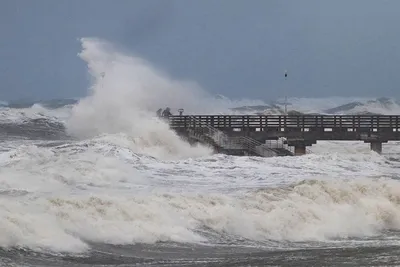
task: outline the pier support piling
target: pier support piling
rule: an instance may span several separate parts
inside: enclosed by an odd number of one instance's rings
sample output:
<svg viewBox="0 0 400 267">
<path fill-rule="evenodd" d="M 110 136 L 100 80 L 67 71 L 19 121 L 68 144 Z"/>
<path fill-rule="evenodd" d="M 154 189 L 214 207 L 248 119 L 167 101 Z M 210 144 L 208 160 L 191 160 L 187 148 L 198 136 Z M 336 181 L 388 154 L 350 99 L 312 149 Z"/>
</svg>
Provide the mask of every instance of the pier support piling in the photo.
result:
<svg viewBox="0 0 400 267">
<path fill-rule="evenodd" d="M 376 152 L 380 154 L 382 153 L 382 142 L 371 142 L 370 145 L 371 150 Z"/>
<path fill-rule="evenodd" d="M 304 155 L 306 154 L 306 146 L 304 145 L 299 145 L 294 147 L 294 152 L 295 156 Z"/>
<path fill-rule="evenodd" d="M 290 138 L 292 139 L 287 139 L 287 144 L 294 147 L 294 155 L 296 156 L 305 155 L 307 150 L 306 149 L 307 146 L 312 146 L 312 144 L 316 144 L 316 140 L 307 140 L 300 138 L 302 139 L 296 139 Z"/>
</svg>

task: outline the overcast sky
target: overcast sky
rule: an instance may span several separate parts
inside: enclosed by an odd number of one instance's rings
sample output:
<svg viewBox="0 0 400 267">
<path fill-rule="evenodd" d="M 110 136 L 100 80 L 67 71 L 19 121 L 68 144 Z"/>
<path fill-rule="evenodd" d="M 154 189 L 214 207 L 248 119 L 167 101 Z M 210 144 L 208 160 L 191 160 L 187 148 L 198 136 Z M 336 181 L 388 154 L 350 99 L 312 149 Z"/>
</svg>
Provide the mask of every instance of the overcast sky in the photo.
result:
<svg viewBox="0 0 400 267">
<path fill-rule="evenodd" d="M 283 95 L 311 97 L 332 96 L 400 96 L 400 0 L 200 0 L 0 0 L 0 100 L 7 100 L 27 98 L 43 99 L 84 96 L 87 90 L 88 80 L 85 63 L 77 56 L 81 49 L 78 37 L 99 37 L 123 46 L 132 52 L 146 59 L 175 78 L 195 81 L 208 91 L 236 98 L 242 97 L 268 99 L 274 99 Z M 286 68 L 289 74 L 288 82 L 284 82 L 283 73 Z"/>
</svg>

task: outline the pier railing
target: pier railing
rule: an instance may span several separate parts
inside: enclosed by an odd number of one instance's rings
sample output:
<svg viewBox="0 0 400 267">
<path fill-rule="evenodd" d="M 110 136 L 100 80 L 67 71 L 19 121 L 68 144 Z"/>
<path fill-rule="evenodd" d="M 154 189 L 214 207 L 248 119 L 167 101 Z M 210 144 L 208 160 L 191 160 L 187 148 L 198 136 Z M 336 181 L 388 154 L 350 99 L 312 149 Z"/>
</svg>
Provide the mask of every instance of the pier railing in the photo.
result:
<svg viewBox="0 0 400 267">
<path fill-rule="evenodd" d="M 338 116 L 330 115 L 310 115 L 294 116 L 290 115 L 286 116 L 274 115 L 263 116 L 255 115 L 246 115 L 242 116 L 232 115 L 229 116 L 225 115 L 205 116 L 199 115 L 197 116 L 173 116 L 169 117 L 169 123 L 171 128 L 195 128 L 212 127 L 216 129 L 221 128 L 279 128 L 350 128 L 354 129 L 361 128 L 369 128 L 380 129 L 387 128 L 396 129 L 396 131 L 400 131 L 400 116 L 384 115 L 342 115 Z"/>
</svg>

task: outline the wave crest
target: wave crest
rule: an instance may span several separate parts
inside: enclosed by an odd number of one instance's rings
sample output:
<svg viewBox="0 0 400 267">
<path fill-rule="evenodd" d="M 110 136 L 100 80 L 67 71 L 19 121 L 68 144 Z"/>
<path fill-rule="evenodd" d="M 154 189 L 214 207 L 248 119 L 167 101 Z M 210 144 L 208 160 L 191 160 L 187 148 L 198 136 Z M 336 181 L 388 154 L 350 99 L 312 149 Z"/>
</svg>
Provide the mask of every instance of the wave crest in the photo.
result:
<svg viewBox="0 0 400 267">
<path fill-rule="evenodd" d="M 172 108 L 186 108 L 199 106 L 203 108 L 200 101 L 208 94 L 191 84 L 175 81 L 153 68 L 146 62 L 139 58 L 123 54 L 119 52 L 106 42 L 96 39 L 82 39 L 83 50 L 80 54 L 81 58 L 87 62 L 90 73 L 94 79 L 89 96 L 82 99 L 73 107 L 71 116 L 67 124 L 68 133 L 80 138 L 91 138 L 103 134 L 118 134 L 123 133 L 134 139 L 138 149 L 145 150 L 152 156 L 161 157 L 171 154 L 185 157 L 195 155 L 209 155 L 212 150 L 202 147 L 190 147 L 173 132 L 166 123 L 155 118 L 155 112 L 158 108 L 168 106 Z"/>
<path fill-rule="evenodd" d="M 330 240 L 355 238 L 379 235 L 388 230 L 400 230 L 400 183 L 396 181 L 382 180 L 332 181 L 308 180 L 291 186 L 251 191 L 242 195 L 210 194 L 157 193 L 132 196 L 109 196 L 103 195 L 81 196 L 62 196 L 36 199 L 24 204 L 5 200 L 2 210 L 4 216 L 3 225 L 7 230 L 7 234 L 0 239 L 1 246 L 17 244 L 34 248 L 68 249 L 67 243 L 75 248 L 83 248 L 86 241 L 116 244 L 151 243 L 162 241 L 191 242 L 223 242 L 234 239 L 238 241 L 245 239 L 258 242 L 281 241 L 312 241 L 329 242 Z M 18 235 L 23 228 L 25 235 Z M 50 244 L 49 233 L 53 234 Z"/>
</svg>

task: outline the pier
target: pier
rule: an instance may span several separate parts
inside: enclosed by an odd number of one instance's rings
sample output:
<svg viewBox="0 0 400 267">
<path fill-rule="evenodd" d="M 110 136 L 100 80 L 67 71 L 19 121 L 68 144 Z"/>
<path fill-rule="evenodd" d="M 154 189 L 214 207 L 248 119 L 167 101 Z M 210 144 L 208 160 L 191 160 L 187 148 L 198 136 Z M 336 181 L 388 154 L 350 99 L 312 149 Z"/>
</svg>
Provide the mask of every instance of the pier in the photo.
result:
<svg viewBox="0 0 400 267">
<path fill-rule="evenodd" d="M 172 116 L 168 117 L 170 128 L 192 143 L 199 142 L 211 145 L 217 152 L 238 155 L 255 155 L 267 157 L 272 156 L 303 155 L 307 153 L 307 148 L 321 140 L 335 140 L 362 141 L 369 144 L 372 151 L 382 153 L 382 144 L 391 141 L 400 140 L 400 115 L 345 115 L 341 116 L 331 115 L 270 115 L 266 116 L 252 115 L 194 115 L 196 116 L 186 115 L 184 116 Z"/>
</svg>

